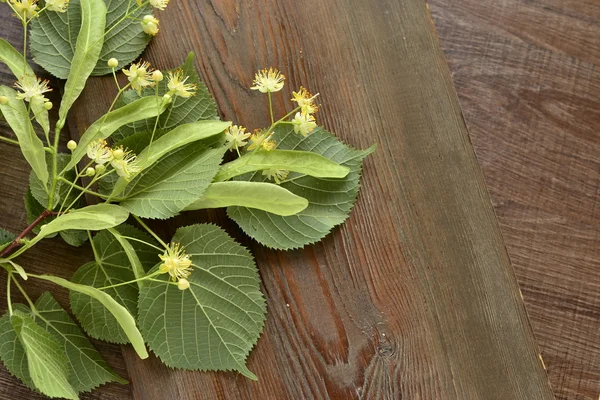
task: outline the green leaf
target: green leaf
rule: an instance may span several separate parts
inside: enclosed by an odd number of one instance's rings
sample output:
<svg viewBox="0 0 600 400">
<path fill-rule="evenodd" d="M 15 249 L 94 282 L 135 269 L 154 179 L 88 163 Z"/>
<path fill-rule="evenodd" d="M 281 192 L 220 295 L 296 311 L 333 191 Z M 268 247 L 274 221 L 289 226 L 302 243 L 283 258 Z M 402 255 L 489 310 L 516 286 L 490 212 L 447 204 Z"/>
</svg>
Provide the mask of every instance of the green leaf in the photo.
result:
<svg viewBox="0 0 600 400">
<path fill-rule="evenodd" d="M 0 228 L 0 251 L 7 247 L 16 237 L 14 234 L 2 228 Z"/>
<path fill-rule="evenodd" d="M 87 232 L 84 230 L 64 230 L 59 233 L 62 239 L 68 244 L 75 247 L 79 247 L 83 244 L 88 240 Z"/>
<path fill-rule="evenodd" d="M 107 204 L 98 204 L 89 206 L 74 210 L 66 214 L 61 215 L 41 228 L 40 234 L 29 242 L 34 243 L 51 234 L 58 232 L 72 229 L 96 231 L 111 228 L 125 222 L 129 216 L 129 212 L 125 209 L 117 205 Z"/>
<path fill-rule="evenodd" d="M 162 107 L 155 97 L 150 97 L 141 99 L 111 112 L 101 117 L 89 127 L 80 139 L 77 148 L 73 151 L 71 159 L 69 163 L 63 170 L 68 170 L 74 167 L 83 157 L 86 153 L 89 144 L 99 139 L 105 139 L 112 135 L 118 128 L 128 123 L 155 116 L 164 111 L 164 106 Z"/>
<path fill-rule="evenodd" d="M 79 193 L 79 191 L 75 189 L 69 191 L 70 185 L 62 181 L 57 181 L 55 188 L 55 193 L 53 201 L 52 210 L 56 209 L 60 202 L 65 201 L 67 207 L 72 202 L 73 202 Z M 49 205 L 49 197 L 48 192 L 43 184 L 34 173 L 30 173 L 30 189 L 33 196 L 44 209 Z M 65 168 L 71 159 L 71 155 L 60 153 L 57 156 L 57 170 L 59 171 Z M 64 171 L 63 177 L 72 182 L 74 181 L 76 174 L 74 170 Z M 49 174 L 53 157 L 49 154 L 46 154 L 46 158 Z M 69 194 L 68 198 L 66 199 L 68 192 Z"/>
<path fill-rule="evenodd" d="M 72 60 L 72 66 L 69 70 L 59 111 L 59 123 L 65 121 L 67 114 L 71 107 L 82 91 L 89 76 L 97 64 L 99 55 L 103 45 L 103 39 L 106 20 L 106 6 L 103 0 L 81 0 L 81 27 L 78 34 L 74 54 Z"/>
<path fill-rule="evenodd" d="M 75 43 L 81 24 L 81 9 L 79 0 L 71 0 L 66 13 L 44 12 L 32 21 L 31 38 L 31 51 L 36 62 L 49 72 L 61 79 L 65 79 L 68 75 L 74 53 Z M 143 32 L 139 20 L 146 14 L 151 13 L 152 8 L 148 5 L 138 9 L 134 2 L 130 4 L 135 8 L 131 19 L 122 20 L 127 11 L 129 1 L 120 1 L 104 0 L 107 5 L 106 26 L 107 31 L 97 64 L 91 75 L 102 75 L 110 73 L 111 69 L 107 65 L 107 60 L 115 56 L 119 61 L 118 69 L 132 62 L 139 56 L 152 38 Z"/>
<path fill-rule="evenodd" d="M 192 370 L 235 370 L 252 379 L 257 377 L 245 366 L 245 359 L 257 341 L 264 326 L 266 307 L 264 298 L 259 288 L 260 282 L 258 271 L 250 253 L 219 228 L 212 225 L 204 224 L 179 228 L 172 241 L 181 243 L 193 261 L 194 268 L 189 278 L 190 288 L 181 292 L 176 285 L 168 282 L 168 275 L 158 275 L 163 282 L 151 281 L 140 290 L 139 321 L 150 348 L 165 364 L 171 367 Z"/>
<path fill-rule="evenodd" d="M 373 151 L 375 147 L 362 151 L 352 149 L 321 128 L 316 129 L 312 134 L 306 137 L 295 134 L 292 128 L 278 128 L 274 136 L 279 148 L 312 151 L 351 169 L 344 179 L 319 178 L 292 173 L 281 187 L 309 200 L 309 206 L 303 211 L 293 216 L 279 216 L 264 211 L 242 207 L 228 207 L 228 215 L 250 236 L 265 246 L 278 249 L 288 249 L 299 248 L 318 241 L 325 237 L 332 228 L 344 222 L 347 218 L 354 204 L 358 194 L 362 160 Z M 263 180 L 263 177 L 256 173 L 239 178 L 246 180 Z"/>
<path fill-rule="evenodd" d="M 68 381 L 69 371 L 68 359 L 57 339 L 34 321 L 30 316 L 16 309 L 10 318 L 10 322 L 18 337 L 25 351 L 28 369 L 33 385 L 45 395 L 49 397 L 58 397 L 77 400 L 78 396 L 76 391 L 72 388 Z"/>
<path fill-rule="evenodd" d="M 79 268 L 72 278 L 72 282 L 100 288 L 130 281 L 136 279 L 128 254 L 116 238 L 107 231 L 101 231 L 92 239 L 97 260 L 86 264 Z M 90 336 L 98 339 L 121 344 L 130 342 L 113 315 L 105 312 L 105 307 L 97 300 L 84 294 L 76 292 L 70 292 L 70 299 L 71 308 L 86 331 Z M 154 241 L 150 236 L 131 226 L 123 224 L 116 228 L 122 238 L 133 238 L 138 240 L 126 239 L 135 250 L 136 256 L 141 263 L 144 270 L 152 268 L 159 261 L 158 251 L 147 245 L 142 244 L 138 239 L 154 245 Z M 128 310 L 133 315 L 137 315 L 138 288 L 134 283 L 103 290 Z"/>
<path fill-rule="evenodd" d="M 40 204 L 34 197 L 31 191 L 31 188 L 29 188 L 25 196 L 24 200 L 27 217 L 26 218 L 27 223 L 30 224 L 34 221 L 45 211 L 45 207 Z M 38 225 L 33 228 L 32 232 L 39 235 L 40 229 L 40 225 Z M 46 224 L 56 218 L 53 216 L 48 216 L 44 221 Z M 56 237 L 57 233 L 46 236 L 46 238 Z"/>
<path fill-rule="evenodd" d="M 145 270 L 132 244 L 115 228 L 112 228 L 107 231 L 111 233 L 121 246 L 126 255 L 135 279 L 139 279 L 145 276 Z M 137 282 L 138 287 L 141 287 L 144 283 L 142 280 Z"/>
<path fill-rule="evenodd" d="M 196 95 L 186 99 L 178 97 L 174 98 L 172 103 L 168 112 L 163 113 L 160 117 L 158 127 L 164 130 L 170 130 L 180 125 L 201 120 L 210 120 L 218 119 L 217 109 L 216 105 L 206 87 L 200 80 L 194 66 L 194 53 L 190 53 L 182 66 L 175 69 L 181 69 L 185 76 L 189 76 L 187 83 L 192 83 L 197 85 Z M 156 122 L 156 118 L 151 118 L 141 121 L 141 120 L 122 127 L 115 133 L 114 138 L 118 141 L 136 133 L 144 133 L 150 137 Z M 139 98 L 139 96 L 135 90 L 126 91 L 122 99 L 127 104 Z M 165 79 L 159 83 L 158 88 L 159 95 L 161 96 L 168 92 L 167 83 L 167 78 L 168 74 L 165 71 Z M 142 96 L 154 96 L 156 88 L 146 89 L 142 92 Z"/>
<path fill-rule="evenodd" d="M 144 218 L 153 218 L 166 219 L 178 214 L 182 210 L 200 197 L 215 175 L 224 154 L 225 148 L 213 149 L 209 148 L 202 142 L 190 144 L 175 150 L 166 155 L 162 160 L 139 174 L 126 188 L 120 196 L 121 200 L 120 204 L 134 214 Z"/>
<path fill-rule="evenodd" d="M 23 83 L 27 83 L 28 80 L 35 80 L 38 79 L 28 63 L 23 61 L 23 55 L 18 51 L 9 43 L 3 39 L 0 39 L 0 61 L 6 64 L 18 80 Z M 34 102 L 30 104 L 36 120 L 47 134 L 50 130 L 48 112 L 44 107 L 43 103 Z"/>
<path fill-rule="evenodd" d="M 27 357 L 24 349 L 17 335 L 17 333 L 12 327 L 9 313 L 8 312 L 0 318 L 0 358 L 8 370 L 28 387 L 35 391 L 35 387 L 31 378 L 27 364 Z M 13 304 L 13 309 L 27 313 L 28 309 L 24 305 L 18 304 Z"/>
<path fill-rule="evenodd" d="M 35 321 L 58 340 L 68 359 L 70 373 L 68 380 L 72 387 L 78 392 L 87 392 L 107 382 L 127 383 L 127 381 L 118 376 L 106 363 L 100 354 L 68 314 L 56 301 L 49 292 L 45 292 L 38 299 L 35 304 L 37 315 L 32 315 Z"/>
<path fill-rule="evenodd" d="M 0 96 L 6 96 L 8 99 L 8 103 L 4 105 L 0 105 L 0 109 L 6 120 L 14 132 L 18 139 L 21 150 L 25 158 L 38 178 L 46 187 L 48 182 L 49 176 L 46 163 L 44 146 L 41 140 L 37 137 L 30 119 L 28 110 L 23 100 L 16 99 L 17 92 L 5 86 L 0 86 Z"/>
<path fill-rule="evenodd" d="M 308 202 L 305 198 L 298 196 L 286 189 L 274 184 L 258 182 L 229 181 L 229 182 L 212 183 L 205 191 L 200 199 L 196 201 L 183 210 L 187 211 L 210 208 L 217 208 L 233 206 L 239 206 L 258 209 L 278 215 L 288 216 L 301 212 L 308 206 Z"/>
<path fill-rule="evenodd" d="M 248 153 L 230 162 L 223 165 L 215 178 L 215 181 L 225 181 L 237 176 L 251 172 L 271 169 L 286 170 L 321 178 L 343 178 L 349 174 L 349 168 L 332 161 L 318 154 L 308 151 L 284 150 L 275 150 L 269 151 L 259 150 L 259 151 Z"/>
<path fill-rule="evenodd" d="M 78 292 L 94 298 L 100 302 L 115 318 L 124 331 L 139 357 L 143 359 L 149 357 L 144 344 L 144 339 L 137 328 L 135 320 L 129 311 L 109 295 L 102 291 L 90 286 L 74 283 L 58 277 L 47 275 L 39 275 L 37 278 L 49 281 L 68 289 L 72 291 Z"/>
<path fill-rule="evenodd" d="M 230 122 L 212 121 L 200 121 L 182 125 L 163 135 L 159 138 L 150 146 L 145 148 L 137 157 L 137 165 L 141 172 L 145 170 L 154 164 L 167 154 L 190 143 L 211 137 L 221 133 L 232 124 Z M 124 190 L 128 183 L 126 179 L 121 176 L 115 185 L 111 195 L 116 196 Z M 138 174 L 134 174 L 130 179 L 134 178 Z"/>
</svg>

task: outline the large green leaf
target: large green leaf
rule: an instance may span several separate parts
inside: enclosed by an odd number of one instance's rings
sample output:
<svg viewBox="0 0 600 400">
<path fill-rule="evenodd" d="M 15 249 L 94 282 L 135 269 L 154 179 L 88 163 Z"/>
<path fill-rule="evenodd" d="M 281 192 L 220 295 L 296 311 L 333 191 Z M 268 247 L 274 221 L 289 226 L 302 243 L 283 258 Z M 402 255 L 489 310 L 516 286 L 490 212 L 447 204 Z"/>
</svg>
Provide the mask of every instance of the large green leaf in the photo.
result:
<svg viewBox="0 0 600 400">
<path fill-rule="evenodd" d="M 208 138 L 224 132 L 225 129 L 231 125 L 231 122 L 211 121 L 199 121 L 182 125 L 166 133 L 156 140 L 151 146 L 147 147 L 138 155 L 137 162 L 137 166 L 141 172 L 153 165 L 168 153 L 193 142 Z M 119 178 L 114 187 L 112 195 L 115 196 L 122 192 L 129 182 L 124 178 Z M 134 178 L 137 174 L 134 174 L 130 179 Z"/>
<path fill-rule="evenodd" d="M 180 148 L 169 153 L 159 162 L 142 172 L 128 185 L 123 193 L 118 196 L 122 199 L 121 205 L 136 215 L 146 218 L 153 218 L 166 219 L 178 214 L 182 210 L 200 197 L 215 175 L 224 154 L 225 148 L 212 149 L 207 147 L 204 143 L 198 142 Z"/>
<path fill-rule="evenodd" d="M 10 318 L 10 322 L 18 337 L 25 351 L 29 374 L 34 385 L 40 392 L 50 397 L 58 397 L 77 400 L 78 396 L 76 391 L 71 386 L 68 380 L 69 374 L 69 366 L 67 357 L 62 347 L 57 339 L 34 321 L 30 316 L 16 309 Z"/>
<path fill-rule="evenodd" d="M 99 301 L 115 318 L 123 330 L 139 357 L 143 359 L 147 358 L 148 354 L 145 347 L 143 338 L 136 325 L 135 319 L 128 310 L 109 295 L 103 291 L 87 285 L 78 284 L 65 279 L 49 275 L 37 275 L 36 278 L 49 281 L 73 291 L 87 295 Z"/>
<path fill-rule="evenodd" d="M 5 63 L 20 82 L 26 84 L 31 80 L 36 80 L 37 78 L 34 72 L 28 63 L 23 60 L 23 55 L 4 39 L 0 39 L 0 62 Z M 48 112 L 44 107 L 43 103 L 38 102 L 34 102 L 30 104 L 36 120 L 47 134 L 50 130 Z"/>
<path fill-rule="evenodd" d="M 168 276 L 158 275 L 163 282 L 151 281 L 141 289 L 139 305 L 139 323 L 151 350 L 168 366 L 192 370 L 235 370 L 252 379 L 257 379 L 245 364 L 245 359 L 257 341 L 264 326 L 266 307 L 264 298 L 259 289 L 260 282 L 258 271 L 248 250 L 238 244 L 221 229 L 213 225 L 203 224 L 185 227 L 178 230 L 172 241 L 183 244 L 193 263 L 193 271 L 189 277 L 190 289 L 182 291 L 168 281 Z"/>
<path fill-rule="evenodd" d="M 80 139 L 77 147 L 73 152 L 70 162 L 63 170 L 67 170 L 73 168 L 83 157 L 86 153 L 89 144 L 99 139 L 105 139 L 112 135 L 118 128 L 128 123 L 158 115 L 165 110 L 161 106 L 161 102 L 157 101 L 156 97 L 148 97 L 136 101 L 102 116 L 89 127 Z"/>
<path fill-rule="evenodd" d="M 0 358 L 10 373 L 16 377 L 32 390 L 36 390 L 31 378 L 27 364 L 27 358 L 25 350 L 12 326 L 9 313 L 8 312 L 0 318 Z M 29 309 L 23 305 L 19 304 L 13 304 L 13 309 L 27 313 Z"/>
<path fill-rule="evenodd" d="M 93 239 L 97 261 L 88 263 L 79 268 L 72 278 L 73 282 L 100 288 L 130 281 L 135 279 L 135 275 L 127 253 L 114 235 L 106 231 L 101 231 Z M 121 344 L 128 342 L 128 338 L 113 315 L 107 312 L 102 304 L 94 298 L 78 292 L 70 292 L 70 299 L 71 308 L 88 334 L 95 338 Z M 154 266 L 159 260 L 156 250 L 136 240 L 140 240 L 154 244 L 154 240 L 146 234 L 129 225 L 121 225 L 117 229 L 122 236 L 137 239 L 135 240 L 126 239 L 135 250 L 136 256 L 146 271 Z M 134 283 L 104 290 L 108 294 L 124 307 L 133 315 L 137 315 L 138 288 Z"/>
<path fill-rule="evenodd" d="M 230 162 L 223 165 L 215 178 L 216 182 L 225 181 L 237 176 L 256 171 L 261 171 L 271 169 L 292 171 L 321 178 L 343 178 L 349 174 L 349 168 L 341 165 L 313 152 L 308 151 L 286 150 L 274 150 L 270 151 L 260 150 L 259 151 L 248 153 Z"/>
<path fill-rule="evenodd" d="M 200 199 L 199 199 L 184 209 L 187 211 L 210 208 L 217 208 L 235 206 L 240 206 L 258 209 L 278 215 L 288 216 L 298 213 L 305 209 L 308 205 L 308 200 L 294 194 L 288 190 L 272 183 L 235 181 L 228 182 L 212 183 L 205 191 Z"/>
<path fill-rule="evenodd" d="M 100 354 L 68 314 L 56 301 L 48 291 L 39 297 L 35 304 L 38 313 L 31 317 L 57 339 L 67 357 L 70 371 L 68 381 L 77 392 L 84 392 L 89 391 L 107 382 L 127 383 L 127 381 L 118 376 L 106 363 Z"/>
<path fill-rule="evenodd" d="M 187 83 L 192 83 L 197 85 L 197 90 L 195 95 L 187 99 L 175 97 L 168 111 L 162 114 L 158 124 L 158 128 L 168 131 L 182 124 L 203 120 L 212 119 L 218 119 L 218 117 L 216 105 L 206 87 L 200 80 L 194 66 L 194 54 L 190 53 L 187 58 L 185 63 L 178 69 L 182 70 L 185 76 L 189 76 Z M 146 120 L 134 122 L 120 128 L 114 135 L 115 140 L 119 141 L 138 132 L 142 136 L 150 136 L 155 125 L 156 119 L 151 118 Z M 140 97 L 134 89 L 124 93 L 123 99 L 125 103 L 130 103 Z M 165 78 L 158 86 L 159 96 L 168 92 L 167 83 L 168 74 L 164 72 Z M 155 96 L 155 89 L 146 89 L 142 92 L 142 96 Z"/>
<path fill-rule="evenodd" d="M 25 158 L 38 178 L 46 188 L 49 177 L 43 142 L 37 137 L 30 119 L 29 113 L 24 101 L 16 98 L 17 93 L 12 89 L 5 86 L 0 86 L 0 96 L 4 96 L 8 98 L 8 103 L 4 105 L 0 105 L 0 109 L 4 117 L 14 132 L 18 139 L 20 148 Z"/>
<path fill-rule="evenodd" d="M 267 247 L 279 249 L 288 249 L 299 248 L 318 241 L 327 235 L 332 228 L 346 220 L 354 204 L 358 194 L 362 161 L 375 147 L 362 151 L 352 149 L 324 130 L 319 128 L 306 137 L 294 133 L 291 127 L 277 128 L 274 137 L 281 149 L 312 151 L 349 168 L 350 172 L 345 178 L 337 179 L 312 177 L 307 175 L 292 174 L 280 186 L 308 200 L 310 205 L 303 211 L 291 216 L 279 216 L 264 211 L 242 207 L 229 207 L 228 214 L 250 236 Z M 262 175 L 255 173 L 239 178 L 247 180 L 263 180 Z"/>
<path fill-rule="evenodd" d="M 89 76 L 97 64 L 99 55 L 103 44 L 103 37 L 106 21 L 106 6 L 103 0 L 81 0 L 81 27 L 78 33 L 74 54 L 72 60 L 72 66 L 69 71 L 65 85 L 59 112 L 59 124 L 64 123 L 68 112 L 75 101 L 81 93 Z"/>
<path fill-rule="evenodd" d="M 45 12 L 33 20 L 31 32 L 31 51 L 36 62 L 52 74 L 62 79 L 67 78 L 75 49 L 76 39 L 82 22 L 80 0 L 71 0 L 66 13 Z M 138 10 L 135 1 L 123 1 L 105 0 L 107 8 L 106 23 L 106 33 L 98 61 L 91 75 L 102 75 L 112 72 L 107 65 L 107 60 L 113 57 L 119 59 L 119 69 L 135 60 L 142 52 L 151 38 L 143 32 L 139 20 L 142 16 L 151 12 L 151 7 L 148 5 Z M 132 19 L 121 20 L 126 14 L 128 4 L 132 4 L 134 11 Z"/>
</svg>

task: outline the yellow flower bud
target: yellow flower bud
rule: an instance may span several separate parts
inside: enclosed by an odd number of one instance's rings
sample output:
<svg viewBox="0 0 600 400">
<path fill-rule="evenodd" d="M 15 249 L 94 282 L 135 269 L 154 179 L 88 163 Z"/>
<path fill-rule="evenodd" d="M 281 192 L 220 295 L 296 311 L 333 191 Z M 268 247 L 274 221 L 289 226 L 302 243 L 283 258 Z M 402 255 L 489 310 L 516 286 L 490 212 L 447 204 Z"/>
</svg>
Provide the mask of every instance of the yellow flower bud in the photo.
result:
<svg viewBox="0 0 600 400">
<path fill-rule="evenodd" d="M 105 172 L 106 168 L 105 165 L 99 164 L 95 166 L 95 169 L 97 174 L 101 174 Z"/>
<path fill-rule="evenodd" d="M 69 140 L 67 144 L 67 148 L 71 151 L 74 151 L 77 147 L 77 142 L 76 142 L 73 140 Z"/>
<path fill-rule="evenodd" d="M 4 105 L 8 104 L 9 100 L 6 96 L 0 96 L 0 105 Z"/>
<path fill-rule="evenodd" d="M 183 278 L 182 278 L 178 280 L 177 285 L 178 289 L 183 291 L 189 289 L 190 285 L 189 281 L 187 279 Z"/>
<path fill-rule="evenodd" d="M 110 68 L 116 68 L 118 65 L 118 60 L 115 58 L 110 58 L 107 63 Z"/>
<path fill-rule="evenodd" d="M 53 106 L 52 102 L 48 101 L 44 103 L 44 109 L 49 111 L 50 110 L 51 110 Z"/>
<path fill-rule="evenodd" d="M 161 71 L 157 70 L 155 70 L 152 74 L 152 80 L 156 82 L 159 82 L 163 80 L 163 75 Z"/>
<path fill-rule="evenodd" d="M 86 175 L 91 177 L 95 175 L 96 171 L 94 168 L 90 167 L 89 166 L 86 170 Z"/>
</svg>

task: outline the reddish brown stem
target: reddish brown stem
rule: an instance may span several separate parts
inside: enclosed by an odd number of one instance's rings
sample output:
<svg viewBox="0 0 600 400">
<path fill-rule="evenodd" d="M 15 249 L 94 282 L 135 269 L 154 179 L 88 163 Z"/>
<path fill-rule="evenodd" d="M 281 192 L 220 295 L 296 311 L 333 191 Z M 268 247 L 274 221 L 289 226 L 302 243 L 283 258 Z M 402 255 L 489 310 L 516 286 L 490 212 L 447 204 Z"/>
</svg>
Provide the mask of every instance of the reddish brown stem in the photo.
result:
<svg viewBox="0 0 600 400">
<path fill-rule="evenodd" d="M 15 248 L 19 245 L 20 240 L 24 238 L 38 225 L 44 220 L 48 217 L 52 215 L 56 215 L 58 213 L 48 210 L 44 210 L 44 212 L 37 218 L 11 242 L 11 244 L 7 247 L 0 253 L 0 258 L 8 254 Z"/>
</svg>

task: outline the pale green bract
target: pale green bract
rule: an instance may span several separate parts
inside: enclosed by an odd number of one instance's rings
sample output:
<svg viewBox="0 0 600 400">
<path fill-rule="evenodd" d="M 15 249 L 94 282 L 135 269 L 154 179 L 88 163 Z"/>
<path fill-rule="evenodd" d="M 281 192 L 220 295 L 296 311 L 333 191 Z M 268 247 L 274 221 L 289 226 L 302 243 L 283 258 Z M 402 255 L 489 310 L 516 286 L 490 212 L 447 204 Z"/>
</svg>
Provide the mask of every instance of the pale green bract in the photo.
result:
<svg viewBox="0 0 600 400">
<path fill-rule="evenodd" d="M 0 109 L 18 139 L 20 148 L 25 158 L 38 178 L 42 183 L 46 191 L 49 177 L 43 142 L 37 137 L 30 119 L 28 110 L 23 100 L 16 99 L 17 92 L 5 86 L 0 86 L 0 96 L 6 96 L 9 102 L 5 105 L 0 105 Z"/>
<path fill-rule="evenodd" d="M 82 23 L 80 0 L 70 0 L 66 13 L 48 12 L 42 13 L 39 18 L 33 19 L 31 33 L 31 51 L 35 61 L 50 73 L 59 78 L 66 79 L 70 70 L 75 50 L 76 39 Z M 128 2 L 135 6 L 135 2 L 123 1 L 105 0 L 107 9 L 106 22 L 106 30 L 109 31 L 104 40 L 98 61 L 93 70 L 92 75 L 102 75 L 110 73 L 111 69 L 107 65 L 107 60 L 115 56 L 119 59 L 118 70 L 133 61 L 140 55 L 149 42 L 151 37 L 142 31 L 139 20 L 132 19 L 122 20 L 127 10 Z M 147 5 L 140 10 L 136 10 L 132 16 L 138 19 L 142 16 L 151 12 L 151 7 Z M 118 28 L 112 29 L 118 23 Z"/>
<path fill-rule="evenodd" d="M 287 216 L 296 214 L 304 210 L 309 204 L 305 198 L 298 196 L 286 189 L 275 184 L 259 182 L 228 181 L 230 182 L 216 182 L 211 184 L 204 192 L 201 198 L 185 208 L 185 211 L 189 211 L 202 209 L 238 206 L 253 208 L 269 212 L 278 215 Z"/>
<path fill-rule="evenodd" d="M 137 160 L 137 166 L 141 172 L 145 170 L 154 164 L 170 152 L 193 142 L 208 138 L 221 133 L 232 124 L 230 122 L 212 121 L 199 121 L 182 125 L 163 135 L 155 141 L 148 147 L 139 153 Z M 110 196 L 118 196 L 129 183 L 122 176 L 116 183 Z M 138 174 L 133 174 L 129 179 L 133 178 Z"/>
<path fill-rule="evenodd" d="M 259 150 L 244 155 L 231 162 L 224 164 L 219 171 L 215 179 L 216 182 L 225 181 L 248 172 L 261 171 L 270 169 L 281 170 L 286 170 L 321 178 L 344 178 L 349 172 L 349 168 L 310 151 L 284 150 Z"/>
<path fill-rule="evenodd" d="M 36 278 L 50 281 L 67 289 L 87 295 L 99 301 L 115 318 L 123 330 L 139 357 L 143 359 L 149 357 L 144 344 L 144 339 L 137 328 L 135 320 L 129 311 L 112 298 L 111 296 L 104 292 L 95 288 L 85 285 L 77 284 L 61 278 L 48 275 L 41 275 Z"/>
<path fill-rule="evenodd" d="M 91 231 L 106 229 L 119 225 L 127 220 L 129 213 L 126 209 L 117 205 L 107 204 L 98 204 L 77 209 L 66 214 L 61 215 L 40 229 L 40 234 L 30 242 L 32 244 L 51 234 L 66 230 L 74 229 L 93 230 Z"/>
<path fill-rule="evenodd" d="M 81 28 L 78 34 L 72 61 L 72 66 L 69 70 L 59 111 L 59 124 L 64 122 L 68 112 L 75 101 L 81 93 L 89 76 L 96 65 L 103 43 L 103 37 L 106 20 L 106 8 L 104 0 L 81 0 Z"/>
<path fill-rule="evenodd" d="M 165 106 L 155 98 L 142 98 L 132 103 L 113 111 L 112 111 L 101 117 L 87 129 L 80 139 L 77 147 L 73 153 L 70 161 L 62 171 L 66 171 L 74 167 L 85 155 L 89 144 L 97 140 L 103 140 L 109 137 L 120 127 L 129 123 L 140 120 L 157 116 L 165 110 Z"/>
<path fill-rule="evenodd" d="M 263 328 L 266 310 L 265 300 L 259 288 L 260 282 L 258 271 L 250 253 L 231 238 L 222 230 L 214 225 L 204 224 L 180 228 L 173 238 L 174 242 L 181 243 L 191 257 L 194 267 L 189 279 L 190 286 L 189 290 L 181 291 L 163 275 L 158 276 L 161 282 L 151 281 L 141 289 L 139 303 L 139 323 L 150 348 L 167 366 L 192 370 L 234 370 L 253 380 L 257 377 L 245 366 L 245 359 L 257 341 Z"/>
<path fill-rule="evenodd" d="M 18 80 L 23 83 L 29 80 L 38 80 L 34 72 L 29 65 L 23 61 L 23 56 L 11 44 L 0 38 L 0 62 L 5 63 Z M 44 107 L 43 103 L 37 102 L 33 102 L 31 105 L 32 111 L 36 120 L 43 129 L 47 135 L 50 129 L 48 112 Z"/>
</svg>

